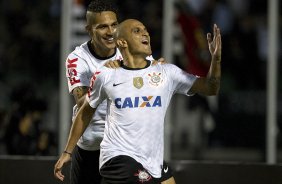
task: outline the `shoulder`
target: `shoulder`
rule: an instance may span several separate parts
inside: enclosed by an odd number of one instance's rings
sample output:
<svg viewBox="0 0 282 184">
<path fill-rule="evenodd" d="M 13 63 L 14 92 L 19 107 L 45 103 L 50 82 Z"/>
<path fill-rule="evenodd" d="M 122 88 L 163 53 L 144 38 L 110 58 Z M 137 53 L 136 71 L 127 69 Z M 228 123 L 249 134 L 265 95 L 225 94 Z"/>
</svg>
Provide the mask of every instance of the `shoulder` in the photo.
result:
<svg viewBox="0 0 282 184">
<path fill-rule="evenodd" d="M 68 55 L 75 55 L 81 57 L 83 57 L 86 53 L 87 55 L 89 51 L 88 49 L 87 42 L 84 43 L 79 46 L 75 47 L 75 49 Z"/>
<path fill-rule="evenodd" d="M 159 61 L 159 63 L 153 66 L 154 67 L 155 66 L 160 68 L 164 70 L 170 70 L 181 69 L 174 64 L 168 63 L 160 63 Z"/>
<path fill-rule="evenodd" d="M 109 68 L 105 66 L 103 66 L 99 68 L 99 71 L 102 73 L 104 73 L 104 75 L 109 74 L 116 69 Z"/>
<path fill-rule="evenodd" d="M 99 78 L 107 78 L 111 76 L 116 69 L 109 68 L 104 66 L 103 66 L 97 70 L 94 74 L 95 76 L 95 73 L 98 77 L 99 75 Z"/>
<path fill-rule="evenodd" d="M 113 74 L 115 70 L 115 69 L 108 68 L 104 66 L 100 68 L 98 69 L 100 70 L 95 71 L 91 78 L 91 81 L 90 86 L 92 87 L 94 84 L 98 86 L 102 86 L 103 84 L 107 84 L 112 78 Z"/>
<path fill-rule="evenodd" d="M 174 64 L 168 63 L 159 63 L 156 65 L 154 66 L 157 67 L 159 71 L 160 71 L 165 74 L 169 76 L 174 76 L 185 72 L 180 68 Z"/>
<path fill-rule="evenodd" d="M 87 48 L 87 44 L 86 43 L 88 42 L 86 42 L 82 44 L 81 45 L 76 47 L 67 57 L 66 62 L 68 64 L 78 64 L 80 65 L 84 63 L 86 64 L 89 57 L 87 56 L 89 55 L 88 52 L 89 52 Z"/>
</svg>

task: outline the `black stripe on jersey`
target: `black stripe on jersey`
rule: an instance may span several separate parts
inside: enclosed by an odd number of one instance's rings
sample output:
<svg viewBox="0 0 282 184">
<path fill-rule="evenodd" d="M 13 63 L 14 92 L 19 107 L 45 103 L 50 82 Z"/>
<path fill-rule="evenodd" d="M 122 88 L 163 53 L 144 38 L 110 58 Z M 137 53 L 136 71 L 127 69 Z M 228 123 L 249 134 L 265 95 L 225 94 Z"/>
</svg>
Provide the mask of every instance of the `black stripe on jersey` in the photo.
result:
<svg viewBox="0 0 282 184">
<path fill-rule="evenodd" d="M 145 67 L 141 68 L 131 68 L 124 65 L 122 61 L 121 63 L 121 67 L 127 70 L 139 70 L 147 68 L 151 65 L 151 61 L 146 60 L 147 63 Z"/>
</svg>

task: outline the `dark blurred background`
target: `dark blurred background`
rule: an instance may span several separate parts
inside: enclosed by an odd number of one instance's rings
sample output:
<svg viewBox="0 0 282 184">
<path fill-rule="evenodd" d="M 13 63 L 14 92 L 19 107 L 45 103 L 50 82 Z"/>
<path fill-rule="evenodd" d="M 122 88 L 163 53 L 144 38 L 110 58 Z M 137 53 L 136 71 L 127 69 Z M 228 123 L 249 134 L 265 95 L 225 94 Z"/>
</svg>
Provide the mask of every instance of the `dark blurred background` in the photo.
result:
<svg viewBox="0 0 282 184">
<path fill-rule="evenodd" d="M 171 159 L 176 160 L 188 159 L 195 160 L 217 160 L 265 162 L 266 144 L 266 100 L 267 56 L 268 52 L 267 37 L 267 0 L 176 0 L 174 5 L 173 44 L 173 61 L 168 61 L 195 75 L 204 76 L 208 69 L 210 58 L 209 52 L 207 47 L 206 34 L 212 31 L 212 27 L 215 22 L 221 29 L 223 45 L 222 64 L 222 81 L 220 93 L 217 97 L 205 97 L 198 95 L 191 97 L 184 97 L 177 94 L 173 99 L 171 113 L 173 118 L 171 124 Z M 0 134 L 0 155 L 27 155 L 54 156 L 58 155 L 59 99 L 59 81 L 60 61 L 61 0 L 46 0 L 42 1 L 30 0 L 0 0 L 0 7 Z M 162 0 L 124 0 L 116 1 L 119 8 L 120 21 L 126 18 L 137 18 L 145 24 L 150 34 L 154 58 L 163 57 L 163 18 L 165 13 Z M 282 89 L 281 74 L 278 72 L 278 99 L 277 130 L 278 162 L 282 161 L 281 121 L 282 109 Z M 74 19 L 83 23 L 85 10 L 90 0 L 75 0 L 73 7 Z M 83 26 L 79 27 L 73 25 L 75 31 L 72 42 L 72 49 L 88 39 Z M 281 70 L 281 36 L 279 43 L 278 71 Z M 281 31 L 281 6 L 280 2 L 279 27 Z M 64 94 L 69 95 L 67 89 Z"/>
</svg>

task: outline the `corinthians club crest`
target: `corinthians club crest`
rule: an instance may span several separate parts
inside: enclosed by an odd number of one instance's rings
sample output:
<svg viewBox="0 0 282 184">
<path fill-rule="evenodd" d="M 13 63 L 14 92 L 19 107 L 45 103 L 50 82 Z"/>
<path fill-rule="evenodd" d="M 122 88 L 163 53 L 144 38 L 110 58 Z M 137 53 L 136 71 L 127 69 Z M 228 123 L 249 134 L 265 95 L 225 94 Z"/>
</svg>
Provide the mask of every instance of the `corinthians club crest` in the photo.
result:
<svg viewBox="0 0 282 184">
<path fill-rule="evenodd" d="M 162 82 L 163 80 L 161 76 L 161 73 L 158 73 L 155 72 L 148 74 L 149 78 L 149 84 L 151 84 L 153 86 L 159 86 Z"/>
<path fill-rule="evenodd" d="M 133 79 L 133 83 L 134 87 L 136 87 L 138 89 L 142 88 L 144 83 L 143 82 L 143 78 L 141 77 L 134 77 Z"/>
<path fill-rule="evenodd" d="M 134 174 L 134 176 L 138 176 L 139 182 L 141 183 L 149 181 L 153 178 L 151 176 L 147 171 L 143 170 L 138 170 L 138 172 Z"/>
</svg>

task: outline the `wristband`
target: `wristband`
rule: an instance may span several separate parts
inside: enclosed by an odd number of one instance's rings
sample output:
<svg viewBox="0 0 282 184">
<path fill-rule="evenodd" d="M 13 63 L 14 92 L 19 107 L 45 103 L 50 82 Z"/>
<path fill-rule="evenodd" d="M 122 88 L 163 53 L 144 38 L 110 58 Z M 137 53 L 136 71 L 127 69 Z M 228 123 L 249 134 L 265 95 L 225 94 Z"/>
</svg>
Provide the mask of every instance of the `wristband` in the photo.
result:
<svg viewBox="0 0 282 184">
<path fill-rule="evenodd" d="M 71 157 L 72 155 L 73 154 L 65 150 L 64 149 L 63 153 L 69 154 Z"/>
</svg>

